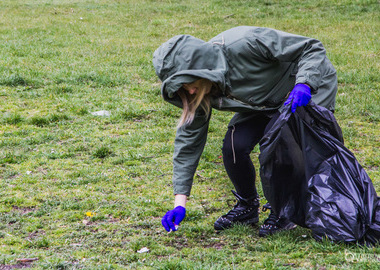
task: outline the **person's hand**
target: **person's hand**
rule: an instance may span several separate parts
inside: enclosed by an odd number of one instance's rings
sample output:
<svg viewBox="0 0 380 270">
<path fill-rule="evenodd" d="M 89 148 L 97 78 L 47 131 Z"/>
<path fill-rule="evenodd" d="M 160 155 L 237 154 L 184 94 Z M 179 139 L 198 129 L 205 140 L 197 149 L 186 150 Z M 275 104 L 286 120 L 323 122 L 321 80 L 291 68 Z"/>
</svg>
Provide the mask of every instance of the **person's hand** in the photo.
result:
<svg viewBox="0 0 380 270">
<path fill-rule="evenodd" d="M 288 98 L 284 104 L 285 106 L 290 103 L 291 103 L 291 110 L 293 114 L 295 112 L 297 107 L 302 106 L 306 106 L 309 102 L 311 98 L 311 90 L 309 86 L 305 84 L 297 84 L 293 89 L 290 94 Z"/>
<path fill-rule="evenodd" d="M 186 210 L 185 208 L 181 206 L 177 206 L 172 210 L 168 211 L 163 217 L 161 221 L 162 224 L 166 231 L 170 232 L 171 231 L 176 231 L 178 226 L 183 219 L 184 219 L 186 214 Z"/>
</svg>

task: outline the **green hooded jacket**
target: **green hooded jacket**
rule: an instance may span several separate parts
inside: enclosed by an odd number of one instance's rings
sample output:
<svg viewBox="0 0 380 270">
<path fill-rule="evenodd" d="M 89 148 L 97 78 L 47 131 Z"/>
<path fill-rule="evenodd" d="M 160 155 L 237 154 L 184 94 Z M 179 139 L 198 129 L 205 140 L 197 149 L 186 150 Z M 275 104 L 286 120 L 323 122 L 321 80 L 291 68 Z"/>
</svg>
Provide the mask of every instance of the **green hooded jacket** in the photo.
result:
<svg viewBox="0 0 380 270">
<path fill-rule="evenodd" d="M 190 83 L 200 78 L 205 78 L 215 83 L 220 90 L 221 94 L 212 98 L 211 103 L 213 109 L 232 111 L 236 112 L 229 125 L 234 125 L 260 113 L 270 114 L 282 107 L 290 91 L 299 83 L 308 84 L 312 90 L 312 100 L 317 104 L 334 111 L 337 88 L 336 70 L 326 56 L 326 52 L 321 42 L 314 39 L 267 28 L 244 26 L 240 26 L 226 31 L 206 42 L 189 35 L 179 35 L 172 38 L 163 44 L 154 52 L 153 63 L 157 75 L 162 81 L 162 95 L 165 100 L 181 108 L 182 104 L 176 92 L 185 83 Z M 210 116 L 198 111 L 192 124 L 180 127 L 176 133 L 173 163 L 173 176 L 174 194 L 190 195 L 194 175 L 206 142 L 208 126 Z"/>
</svg>

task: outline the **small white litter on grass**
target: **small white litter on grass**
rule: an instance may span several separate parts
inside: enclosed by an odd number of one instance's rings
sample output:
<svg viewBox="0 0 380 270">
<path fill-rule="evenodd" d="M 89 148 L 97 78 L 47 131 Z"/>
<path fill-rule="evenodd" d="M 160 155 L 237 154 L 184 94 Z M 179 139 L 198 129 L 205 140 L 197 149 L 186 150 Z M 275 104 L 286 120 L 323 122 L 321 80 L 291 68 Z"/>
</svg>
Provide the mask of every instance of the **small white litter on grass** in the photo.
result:
<svg viewBox="0 0 380 270">
<path fill-rule="evenodd" d="M 110 112 L 105 110 L 100 110 L 102 111 L 91 112 L 92 115 L 97 116 L 110 116 L 111 114 Z"/>
<path fill-rule="evenodd" d="M 137 251 L 137 253 L 146 253 L 150 251 L 147 247 L 143 247 L 143 248 Z"/>
<path fill-rule="evenodd" d="M 89 224 L 90 221 L 88 220 L 82 220 L 82 223 L 85 225 Z"/>
</svg>

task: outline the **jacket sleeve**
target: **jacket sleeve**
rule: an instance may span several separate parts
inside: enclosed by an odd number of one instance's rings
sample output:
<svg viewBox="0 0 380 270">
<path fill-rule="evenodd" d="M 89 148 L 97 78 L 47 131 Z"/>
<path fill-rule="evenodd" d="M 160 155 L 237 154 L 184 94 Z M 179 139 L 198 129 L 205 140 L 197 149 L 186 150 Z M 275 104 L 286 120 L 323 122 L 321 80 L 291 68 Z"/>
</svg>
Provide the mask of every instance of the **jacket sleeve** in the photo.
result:
<svg viewBox="0 0 380 270">
<path fill-rule="evenodd" d="M 173 169 L 173 182 L 174 194 L 183 194 L 189 196 L 193 182 L 193 178 L 206 142 L 209 123 L 209 121 L 211 114 L 207 117 L 202 113 L 196 113 L 194 120 L 190 125 L 180 127 L 177 131 L 174 144 Z"/>
<path fill-rule="evenodd" d="M 292 34 L 268 28 L 257 28 L 254 35 L 254 40 L 250 40 L 250 44 L 257 48 L 259 50 L 252 50 L 253 52 L 258 54 L 265 59 L 283 62 L 293 62 L 298 64 L 298 71 L 296 77 L 296 84 L 301 83 L 309 84 L 314 94 L 317 90 L 321 82 L 321 76 L 324 72 L 325 64 L 326 52 L 321 42 L 315 39 Z"/>
</svg>

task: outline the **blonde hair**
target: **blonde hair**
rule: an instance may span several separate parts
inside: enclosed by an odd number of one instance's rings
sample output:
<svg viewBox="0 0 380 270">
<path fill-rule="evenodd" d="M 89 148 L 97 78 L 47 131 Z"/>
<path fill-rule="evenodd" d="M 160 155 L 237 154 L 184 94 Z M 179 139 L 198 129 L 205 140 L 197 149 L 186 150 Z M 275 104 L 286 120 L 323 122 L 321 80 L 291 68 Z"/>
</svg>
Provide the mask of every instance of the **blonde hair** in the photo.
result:
<svg viewBox="0 0 380 270">
<path fill-rule="evenodd" d="M 182 101 L 183 107 L 183 111 L 181 116 L 177 127 L 180 127 L 184 125 L 188 125 L 192 123 L 194 119 L 196 110 L 200 107 L 205 113 L 205 117 L 208 117 L 211 109 L 211 105 L 210 101 L 211 91 L 213 87 L 213 83 L 206 79 L 200 79 L 188 85 L 197 86 L 198 90 L 195 94 L 191 95 L 188 91 L 181 87 L 177 92 Z"/>
</svg>

